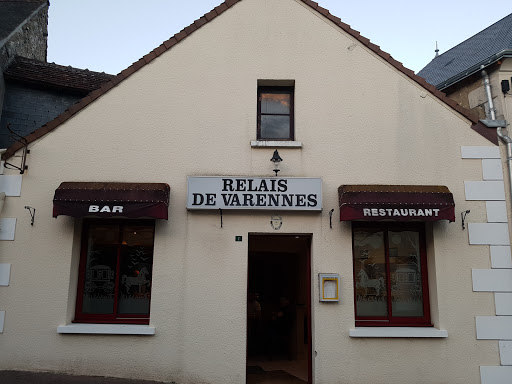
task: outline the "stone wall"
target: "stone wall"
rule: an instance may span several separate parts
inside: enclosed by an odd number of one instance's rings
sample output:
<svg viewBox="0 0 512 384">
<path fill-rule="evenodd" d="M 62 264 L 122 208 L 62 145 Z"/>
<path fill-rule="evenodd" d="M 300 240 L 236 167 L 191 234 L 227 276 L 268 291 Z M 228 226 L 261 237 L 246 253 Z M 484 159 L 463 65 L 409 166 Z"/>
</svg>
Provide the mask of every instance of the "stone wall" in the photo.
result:
<svg viewBox="0 0 512 384">
<path fill-rule="evenodd" d="M 38 13 L 31 18 L 20 25 L 11 37 L 0 49 L 0 65 L 2 71 L 9 65 L 13 58 L 17 55 L 42 61 L 47 61 L 47 55 L 48 18 L 48 5 L 46 4 L 40 8 Z"/>
<path fill-rule="evenodd" d="M 84 96 L 61 91 L 42 90 L 7 81 L 5 97 L 3 107 L 3 111 L 0 122 L 0 148 L 6 148 L 13 144 L 13 140 L 9 138 L 9 134 L 5 128 L 7 123 L 11 123 L 11 127 L 14 131 L 22 136 L 26 136 L 30 133 L 56 117 Z"/>
</svg>

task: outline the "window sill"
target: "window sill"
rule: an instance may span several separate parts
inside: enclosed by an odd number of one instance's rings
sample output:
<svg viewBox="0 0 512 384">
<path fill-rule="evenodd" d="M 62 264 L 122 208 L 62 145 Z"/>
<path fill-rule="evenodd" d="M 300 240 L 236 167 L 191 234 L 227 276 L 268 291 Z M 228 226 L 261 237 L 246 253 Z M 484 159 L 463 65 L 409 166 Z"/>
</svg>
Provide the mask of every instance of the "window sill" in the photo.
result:
<svg viewBox="0 0 512 384">
<path fill-rule="evenodd" d="M 429 327 L 428 328 L 416 327 L 358 327 L 349 330 L 349 337 L 374 338 L 448 338 L 448 331 Z"/>
<path fill-rule="evenodd" d="M 270 147 L 295 148 L 302 148 L 302 142 L 298 141 L 289 141 L 269 140 L 254 140 L 256 141 L 251 141 L 251 147 Z"/>
<path fill-rule="evenodd" d="M 57 333 L 62 334 L 94 334 L 127 335 L 155 335 L 155 327 L 147 325 L 117 324 L 94 324 L 76 323 L 73 324 L 58 326 Z"/>
</svg>

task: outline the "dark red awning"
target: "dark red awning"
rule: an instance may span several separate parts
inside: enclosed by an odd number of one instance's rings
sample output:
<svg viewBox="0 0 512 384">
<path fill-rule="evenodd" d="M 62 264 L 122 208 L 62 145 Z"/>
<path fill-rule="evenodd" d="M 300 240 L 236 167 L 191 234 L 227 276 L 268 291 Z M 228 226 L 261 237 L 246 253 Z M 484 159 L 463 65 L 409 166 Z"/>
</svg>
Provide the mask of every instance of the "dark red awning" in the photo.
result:
<svg viewBox="0 0 512 384">
<path fill-rule="evenodd" d="M 130 218 L 143 218 L 168 219 L 168 212 L 170 189 L 169 185 L 164 183 L 127 183 L 105 182 L 64 182 L 56 189 L 53 201 L 53 217 L 64 215 L 75 217 L 86 217 L 113 218 L 117 217 Z"/>
<path fill-rule="evenodd" d="M 455 221 L 454 204 L 453 196 L 446 186 L 387 185 L 344 185 L 339 187 L 340 221 L 347 221 L 357 220 L 374 221 L 391 220 L 398 221 L 431 221 L 444 220 Z"/>
</svg>

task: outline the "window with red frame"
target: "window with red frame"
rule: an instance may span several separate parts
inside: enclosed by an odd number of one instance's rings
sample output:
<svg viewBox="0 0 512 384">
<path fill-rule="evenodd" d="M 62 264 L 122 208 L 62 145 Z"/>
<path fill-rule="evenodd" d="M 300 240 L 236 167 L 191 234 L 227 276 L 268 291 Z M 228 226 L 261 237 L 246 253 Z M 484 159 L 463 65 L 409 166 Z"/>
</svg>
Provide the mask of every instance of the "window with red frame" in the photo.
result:
<svg viewBox="0 0 512 384">
<path fill-rule="evenodd" d="M 149 324 L 154 236 L 154 221 L 119 221 L 93 220 L 85 221 L 82 238 L 82 246 L 80 262 L 75 322 L 114 323 Z"/>
<path fill-rule="evenodd" d="M 353 222 L 353 253 L 355 305 L 356 315 L 356 326 L 431 326 L 430 317 L 424 227 L 423 223 L 392 224 L 363 223 Z"/>
</svg>

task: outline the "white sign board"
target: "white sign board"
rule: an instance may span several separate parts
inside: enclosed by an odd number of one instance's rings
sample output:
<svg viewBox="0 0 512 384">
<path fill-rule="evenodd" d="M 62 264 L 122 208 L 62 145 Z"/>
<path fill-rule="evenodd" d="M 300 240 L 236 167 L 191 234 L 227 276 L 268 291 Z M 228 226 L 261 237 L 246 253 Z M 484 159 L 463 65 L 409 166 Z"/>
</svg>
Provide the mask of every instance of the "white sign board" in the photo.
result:
<svg viewBox="0 0 512 384">
<path fill-rule="evenodd" d="M 322 178 L 283 178 L 277 177 L 271 178 L 227 176 L 212 177 L 204 176 L 196 177 L 188 176 L 187 209 L 192 210 L 218 209 L 245 210 L 284 210 L 307 211 L 322 211 Z"/>
</svg>

